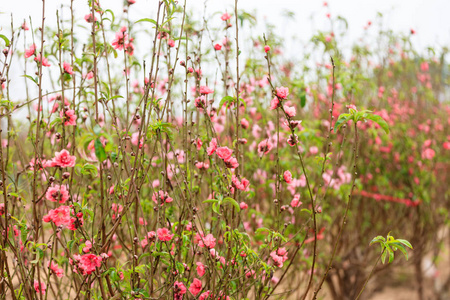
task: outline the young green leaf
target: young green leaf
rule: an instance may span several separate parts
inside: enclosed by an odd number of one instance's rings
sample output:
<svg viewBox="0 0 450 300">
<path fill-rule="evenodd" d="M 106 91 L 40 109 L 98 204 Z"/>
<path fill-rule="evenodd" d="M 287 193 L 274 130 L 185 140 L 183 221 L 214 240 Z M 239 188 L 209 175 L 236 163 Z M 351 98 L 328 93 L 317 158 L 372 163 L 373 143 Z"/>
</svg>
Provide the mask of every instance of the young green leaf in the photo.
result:
<svg viewBox="0 0 450 300">
<path fill-rule="evenodd" d="M 9 47 L 10 46 L 10 42 L 8 38 L 4 35 L 0 34 L 0 38 L 4 40 L 5 42 L 6 47 Z"/>
<path fill-rule="evenodd" d="M 96 156 L 99 160 L 101 162 L 105 161 L 107 158 L 107 156 L 103 145 L 99 138 L 98 137 L 95 141 L 94 146 L 95 150 L 95 154 Z"/>
<path fill-rule="evenodd" d="M 222 203 L 229 203 L 233 205 L 239 213 L 240 210 L 240 207 L 237 201 L 236 200 L 229 197 L 228 197 L 224 198 L 224 199 Z"/>
<path fill-rule="evenodd" d="M 334 131 L 337 132 L 337 130 L 351 119 L 352 116 L 349 114 L 341 114 L 335 124 Z"/>
<path fill-rule="evenodd" d="M 389 132 L 389 127 L 387 123 L 381 116 L 373 114 L 370 114 L 366 116 L 366 120 L 367 119 L 371 120 L 377 123 L 386 133 L 387 135 Z"/>
<path fill-rule="evenodd" d="M 135 22 L 135 24 L 141 22 L 149 22 L 155 25 L 157 25 L 157 22 L 155 20 L 148 18 L 144 18 L 142 19 L 141 19 Z"/>
<path fill-rule="evenodd" d="M 300 98 L 301 102 L 300 103 L 302 108 L 305 107 L 306 103 L 306 94 L 307 93 L 303 92 L 300 94 Z"/>
</svg>

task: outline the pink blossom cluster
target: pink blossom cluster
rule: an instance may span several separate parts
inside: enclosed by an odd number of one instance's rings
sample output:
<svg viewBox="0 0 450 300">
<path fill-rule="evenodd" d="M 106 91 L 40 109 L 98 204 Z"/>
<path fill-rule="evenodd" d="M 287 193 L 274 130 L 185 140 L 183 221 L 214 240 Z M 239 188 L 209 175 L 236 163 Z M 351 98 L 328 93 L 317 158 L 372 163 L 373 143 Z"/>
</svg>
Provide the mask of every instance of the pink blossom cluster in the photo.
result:
<svg viewBox="0 0 450 300">
<path fill-rule="evenodd" d="M 88 275 L 92 273 L 98 268 L 101 266 L 102 258 L 101 256 L 98 256 L 94 254 L 86 254 L 82 255 L 75 255 L 73 256 L 73 260 L 71 259 L 69 260 L 72 265 L 74 265 L 74 272 L 76 273 L 80 272 L 83 275 Z"/>
</svg>

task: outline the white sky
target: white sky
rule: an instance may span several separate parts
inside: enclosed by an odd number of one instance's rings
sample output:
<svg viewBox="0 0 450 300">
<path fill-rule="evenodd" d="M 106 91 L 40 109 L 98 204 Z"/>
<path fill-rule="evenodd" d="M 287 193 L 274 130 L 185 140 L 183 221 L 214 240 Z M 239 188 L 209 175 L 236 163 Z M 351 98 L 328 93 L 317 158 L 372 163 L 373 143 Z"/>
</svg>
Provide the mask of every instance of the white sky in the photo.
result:
<svg viewBox="0 0 450 300">
<path fill-rule="evenodd" d="M 410 28 L 414 28 L 418 34 L 414 38 L 414 42 L 417 47 L 422 48 L 429 46 L 444 46 L 450 44 L 450 0 L 329 0 L 329 4 L 331 15 L 340 15 L 347 19 L 349 23 L 350 37 L 355 39 L 363 34 L 363 26 L 370 20 L 374 20 L 377 12 L 384 13 L 387 21 L 386 26 L 396 31 L 408 32 Z M 313 0 L 239 0 L 238 7 L 250 11 L 256 11 L 260 21 L 265 19 L 270 23 L 277 24 L 278 33 L 286 33 L 287 37 L 297 35 L 302 41 L 309 38 L 314 29 L 327 29 L 328 23 L 324 17 L 326 10 L 323 6 L 323 1 Z M 20 24 L 23 19 L 31 15 L 36 27 L 40 22 L 42 0 L 18 0 L 12 1 L 0 0 L 1 4 L 0 26 L 9 27 L 10 21 L 9 14 L 13 14 L 15 23 Z M 131 6 L 130 14 L 131 18 L 136 20 L 141 18 L 154 16 L 158 0 L 137 0 L 135 4 Z M 54 11 L 62 5 L 69 6 L 70 0 L 46 0 L 47 18 L 47 24 L 55 24 L 56 16 Z M 220 10 L 233 10 L 234 0 L 208 0 L 208 13 Z M 100 2 L 104 8 L 110 8 L 118 14 L 121 10 L 124 0 L 103 0 Z M 87 0 L 75 0 L 75 5 L 78 16 L 84 16 L 88 11 Z M 203 0 L 187 0 L 188 6 L 198 13 L 203 12 Z M 282 13 L 285 9 L 295 13 L 295 21 L 287 21 Z M 309 19 L 313 13 L 315 17 L 313 22 Z M 180 4 L 184 0 L 179 0 Z"/>
<path fill-rule="evenodd" d="M 322 0 L 239 0 L 238 7 L 256 15 L 259 23 L 252 35 L 263 35 L 265 27 L 264 21 L 276 25 L 275 33 L 284 36 L 288 41 L 282 51 L 289 57 L 296 55 L 301 58 L 302 44 L 290 38 L 294 36 L 301 41 L 306 41 L 319 30 L 329 30 L 330 22 L 325 16 L 328 11 L 333 16 L 339 15 L 347 19 L 349 26 L 349 32 L 347 40 L 340 44 L 340 47 L 348 45 L 364 35 L 364 27 L 368 21 L 375 21 L 377 12 L 381 12 L 385 16 L 384 29 L 391 29 L 408 35 L 411 27 L 417 32 L 412 38 L 413 45 L 420 50 L 430 46 L 439 48 L 450 45 L 450 0 L 328 0 L 329 8 L 324 8 Z M 10 20 L 10 14 L 14 16 L 14 24 L 16 28 L 26 19 L 31 16 L 35 28 L 41 25 L 42 0 L 0 0 L 0 32 L 9 36 Z M 144 18 L 155 18 L 158 0 L 136 0 L 136 4 L 130 7 L 130 19 L 134 21 Z M 46 0 L 46 25 L 56 27 L 56 10 L 60 9 L 62 4 L 66 7 L 62 13 L 62 19 L 68 19 L 70 0 Z M 207 0 L 206 18 L 216 12 L 232 12 L 234 8 L 234 0 Z M 117 18 L 121 13 L 123 6 L 123 0 L 99 0 L 104 9 L 109 8 L 115 12 Z M 88 0 L 74 0 L 76 17 L 81 19 L 89 13 Z M 203 16 L 204 0 L 187 0 L 188 7 L 200 20 Z M 15 97 L 23 97 L 22 81 L 12 80 Z M 12 77 L 22 75 L 22 70 L 13 65 L 11 72 Z M 292 21 L 283 16 L 286 10 L 292 11 L 296 16 Z M 139 55 L 139 49 L 147 49 L 145 41 L 143 46 L 136 41 L 136 51 Z M 242 43 L 248 32 L 242 32 L 239 39 Z M 373 30 L 368 33 L 374 36 L 377 31 Z M 219 21 L 219 14 L 213 18 Z M 181 5 L 185 0 L 177 0 Z M 86 24 L 83 19 L 81 24 Z"/>
</svg>

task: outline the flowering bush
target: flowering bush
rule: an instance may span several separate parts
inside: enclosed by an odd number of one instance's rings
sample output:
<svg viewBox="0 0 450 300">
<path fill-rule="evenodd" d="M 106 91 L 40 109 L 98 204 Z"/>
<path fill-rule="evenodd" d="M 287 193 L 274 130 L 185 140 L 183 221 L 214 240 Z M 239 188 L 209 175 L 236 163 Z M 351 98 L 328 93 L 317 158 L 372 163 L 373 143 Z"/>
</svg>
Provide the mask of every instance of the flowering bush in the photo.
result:
<svg viewBox="0 0 450 300">
<path fill-rule="evenodd" d="M 316 300 L 325 285 L 334 300 L 369 296 L 379 285 L 375 277 L 386 268 L 377 264 L 388 256 L 392 268 L 404 265 L 404 261 L 392 259 L 396 249 L 408 258 L 409 242 L 389 236 L 391 230 L 409 239 L 415 248 L 411 261 L 415 268 L 419 295 L 423 295 L 422 260 L 442 239 L 437 233 L 448 225 L 449 192 L 445 184 L 450 146 L 450 107 L 447 102 L 449 77 L 445 49 L 424 56 L 412 49 L 409 37 L 381 31 L 378 38 L 383 48 L 372 48 L 369 41 L 363 41 L 344 55 L 339 43 L 345 32 L 331 25 L 330 32 L 319 32 L 310 41 L 304 61 L 294 62 L 282 56 L 282 39 L 267 29 L 266 35 L 246 43 L 238 34 L 255 25 L 253 16 L 236 8 L 202 24 L 190 17 L 183 4 L 166 0 L 159 2 L 155 18 L 134 19 L 127 9 L 136 1 L 127 0 L 124 15 L 119 18 L 100 1 L 89 1 L 90 14 L 77 21 L 71 1 L 69 23 L 49 28 L 44 19 L 38 29 L 14 25 L 9 35 L 2 34 L 4 59 L 1 66 L 1 118 L 2 124 L 0 230 L 0 293 L 10 299 L 64 299 L 68 298 L 123 299 L 266 299 L 273 297 Z M 12 88 L 10 67 L 24 63 L 24 100 Z M 151 36 L 152 47 L 140 57 L 137 36 Z M 388 234 L 373 241 L 382 243 L 381 255 L 368 246 L 373 237 Z M 75 25 L 81 23 L 86 32 L 75 30 Z M 17 43 L 25 35 L 25 48 Z M 309 65 L 318 57 L 314 69 Z"/>
</svg>

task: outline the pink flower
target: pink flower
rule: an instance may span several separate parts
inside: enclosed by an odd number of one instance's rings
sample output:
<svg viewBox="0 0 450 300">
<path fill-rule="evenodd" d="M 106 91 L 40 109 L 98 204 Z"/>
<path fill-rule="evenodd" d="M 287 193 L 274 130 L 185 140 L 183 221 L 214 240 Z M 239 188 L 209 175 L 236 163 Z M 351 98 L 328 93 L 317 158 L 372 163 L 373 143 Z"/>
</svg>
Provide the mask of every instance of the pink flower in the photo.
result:
<svg viewBox="0 0 450 300">
<path fill-rule="evenodd" d="M 214 45 L 214 49 L 217 51 L 221 50 L 222 46 L 221 45 L 217 43 L 217 44 Z"/>
<path fill-rule="evenodd" d="M 238 176 L 233 175 L 231 180 L 234 187 L 240 190 L 244 190 L 248 187 L 249 183 L 249 181 L 245 178 L 241 179 L 243 180 L 241 181 L 236 177 Z"/>
<path fill-rule="evenodd" d="M 420 66 L 420 67 L 423 72 L 427 72 L 429 69 L 429 64 L 426 62 L 422 62 Z"/>
<path fill-rule="evenodd" d="M 432 142 L 432 140 L 428 139 L 429 140 L 425 140 L 422 146 L 423 148 L 427 148 L 431 146 Z"/>
<path fill-rule="evenodd" d="M 198 138 L 196 142 L 196 146 L 197 150 L 200 150 L 203 144 L 200 138 Z"/>
<path fill-rule="evenodd" d="M 293 199 L 290 204 L 292 208 L 298 207 L 303 203 L 299 201 L 300 199 L 300 194 L 295 194 Z"/>
<path fill-rule="evenodd" d="M 49 211 L 47 215 L 44 215 L 43 220 L 45 222 L 52 222 L 57 226 L 70 224 L 70 208 L 67 206 L 61 206 L 57 208 Z"/>
<path fill-rule="evenodd" d="M 95 269 L 101 266 L 101 264 L 102 258 L 93 254 L 86 254 L 79 257 L 79 264 L 78 266 L 81 271 L 83 275 L 88 275 L 95 271 Z"/>
<path fill-rule="evenodd" d="M 241 202 L 240 205 L 240 209 L 244 210 L 248 208 L 248 204 L 244 202 Z"/>
<path fill-rule="evenodd" d="M 287 142 L 291 147 L 296 145 L 298 141 L 298 136 L 294 134 L 293 135 L 291 134 L 288 139 Z"/>
<path fill-rule="evenodd" d="M 131 139 L 131 143 L 136 146 L 138 145 L 139 133 L 140 132 L 136 132 L 132 134 Z M 144 139 L 142 135 L 141 134 L 141 138 L 139 142 L 139 149 L 142 149 L 144 141 Z"/>
<path fill-rule="evenodd" d="M 348 104 L 350 105 L 346 105 L 346 108 L 350 110 L 350 109 L 357 110 L 356 106 L 353 104 Z M 380 88 L 381 90 L 381 87 Z M 384 91 L 384 88 L 383 89 Z"/>
<path fill-rule="evenodd" d="M 169 197 L 169 195 L 168 193 L 161 190 L 158 192 L 153 193 L 152 198 L 153 201 L 157 204 L 158 204 L 158 201 L 162 205 L 165 203 L 169 203 L 173 201 L 173 198 Z"/>
<path fill-rule="evenodd" d="M 183 295 L 185 294 L 187 290 L 185 286 L 182 282 L 176 281 L 174 284 L 174 293 L 175 295 L 174 299 L 177 300 L 182 299 Z"/>
<path fill-rule="evenodd" d="M 292 184 L 292 178 L 293 180 L 291 172 L 287 170 L 286 172 L 285 170 L 283 177 L 286 183 L 290 184 L 291 182 Z"/>
<path fill-rule="evenodd" d="M 196 270 L 199 277 L 201 277 L 205 274 L 206 270 L 205 272 L 205 267 L 201 262 L 197 262 L 196 264 L 197 266 Z"/>
<path fill-rule="evenodd" d="M 175 45 L 175 44 L 174 40 L 169 39 L 168 42 L 168 46 L 170 47 L 174 47 Z"/>
<path fill-rule="evenodd" d="M 0 203 L 0 216 L 2 216 L 5 212 L 5 207 L 4 203 Z"/>
<path fill-rule="evenodd" d="M 115 203 L 112 203 L 111 208 L 111 210 L 117 213 L 121 213 L 123 210 L 123 206 L 119 204 L 119 205 Z"/>
<path fill-rule="evenodd" d="M 29 28 L 26 22 L 24 20 L 24 22 L 21 27 L 23 30 L 28 31 L 29 29 Z"/>
<path fill-rule="evenodd" d="M 276 97 L 274 97 L 271 101 L 270 105 L 270 109 L 273 110 L 277 109 L 280 105 L 280 100 Z"/>
<path fill-rule="evenodd" d="M 214 91 L 207 86 L 200 86 L 200 94 L 204 95 L 213 93 Z"/>
<path fill-rule="evenodd" d="M 271 257 L 273 261 L 275 266 L 277 266 L 281 268 L 283 267 L 283 263 L 288 259 L 287 254 L 287 252 L 284 247 L 283 248 L 279 248 L 277 251 L 273 251 L 270 253 L 270 257 Z"/>
<path fill-rule="evenodd" d="M 202 293 L 198 299 L 201 300 L 205 300 L 209 299 L 210 293 L 212 292 L 208 291 L 205 291 L 207 292 Z"/>
<path fill-rule="evenodd" d="M 58 264 L 53 261 L 52 260 L 50 264 L 50 262 L 47 264 L 48 268 L 52 270 L 52 271 L 56 276 L 61 278 L 62 277 L 64 276 L 64 272 L 62 268 L 59 268 Z"/>
<path fill-rule="evenodd" d="M 193 283 L 190 285 L 189 290 L 194 296 L 195 296 L 200 293 L 200 292 L 202 289 L 202 283 L 199 279 L 195 278 L 194 277 Z"/>
<path fill-rule="evenodd" d="M 132 43 L 134 39 L 132 38 L 130 38 L 128 43 L 125 43 L 125 47 L 124 45 L 125 51 L 126 53 L 131 56 L 134 54 L 134 50 L 135 48 L 133 43 Z"/>
<path fill-rule="evenodd" d="M 249 127 L 249 123 L 248 120 L 247 120 L 244 118 L 241 119 L 241 124 L 242 128 L 247 129 Z"/>
<path fill-rule="evenodd" d="M 287 255 L 288 251 L 283 247 L 281 249 L 280 247 L 277 251 L 277 255 L 283 256 Z"/>
<path fill-rule="evenodd" d="M 37 164 L 35 158 L 33 157 L 29 163 L 30 166 L 30 170 L 34 170 L 34 167 L 37 166 L 38 170 L 42 170 L 44 168 L 48 166 L 48 162 L 44 159 L 38 158 L 37 160 Z"/>
<path fill-rule="evenodd" d="M 49 187 L 46 193 L 46 199 L 53 202 L 65 203 L 69 198 L 69 193 L 65 185 L 54 185 L 56 186 Z"/>
<path fill-rule="evenodd" d="M 239 165 L 239 164 L 236 158 L 232 157 L 227 158 L 229 159 L 224 160 L 224 162 L 227 168 L 234 169 L 238 167 Z"/>
<path fill-rule="evenodd" d="M 289 89 L 286 87 L 277 87 L 276 90 L 276 94 L 278 98 L 283 99 L 287 99 L 287 98 L 289 94 Z"/>
<path fill-rule="evenodd" d="M 427 149 L 423 150 L 422 155 L 422 159 L 426 159 L 431 160 L 433 159 L 435 155 L 435 151 L 434 150 L 430 148 L 425 148 Z"/>
<path fill-rule="evenodd" d="M 246 278 L 249 278 L 253 276 L 253 274 L 254 276 L 256 272 L 254 270 L 250 270 L 252 271 L 249 271 L 245 274 Z"/>
<path fill-rule="evenodd" d="M 47 58 L 45 56 L 42 60 L 42 65 L 48 67 L 52 66 L 49 63 Z M 34 59 L 36 61 L 40 63 L 41 63 L 41 56 L 39 52 Z"/>
<path fill-rule="evenodd" d="M 210 157 L 217 149 L 217 140 L 218 139 L 214 138 L 210 141 L 209 147 L 207 147 L 207 153 Z"/>
<path fill-rule="evenodd" d="M 171 234 L 169 230 L 166 228 L 160 228 L 158 229 L 157 230 L 157 235 L 159 240 L 162 241 L 169 241 L 173 238 L 174 234 Z"/>
<path fill-rule="evenodd" d="M 317 154 L 319 150 L 318 147 L 314 146 L 311 146 L 309 149 L 310 153 L 313 155 Z"/>
<path fill-rule="evenodd" d="M 199 243 L 199 247 L 203 248 L 204 247 L 210 249 L 214 248 L 216 244 L 216 240 L 212 234 L 209 234 L 205 236 L 207 237 L 203 237 L 203 239 L 200 239 Z"/>
<path fill-rule="evenodd" d="M 232 154 L 233 151 L 227 147 L 219 147 L 218 149 L 217 147 L 216 153 L 221 159 L 226 160 L 230 158 Z"/>
<path fill-rule="evenodd" d="M 117 50 L 123 50 L 126 42 L 128 38 L 128 35 L 124 32 L 126 32 L 126 27 L 122 27 L 120 31 L 116 33 L 115 38 L 112 43 L 112 46 Z"/>
<path fill-rule="evenodd" d="M 268 153 L 273 147 L 273 145 L 270 141 L 266 139 L 259 143 L 258 147 L 258 151 L 260 155 L 261 156 Z"/>
<path fill-rule="evenodd" d="M 87 80 L 88 78 L 88 80 L 93 78 L 94 77 L 94 73 L 91 71 L 87 73 L 85 77 Z"/>
<path fill-rule="evenodd" d="M 65 149 L 63 149 L 63 150 L 59 152 L 55 152 L 55 156 L 50 163 L 51 168 L 52 167 L 59 167 L 63 168 L 68 167 L 74 167 L 76 158 L 75 156 L 70 156 L 70 153 Z"/>
<path fill-rule="evenodd" d="M 62 109 L 60 112 L 60 117 L 63 118 L 64 124 L 65 126 L 76 125 L 76 121 L 77 117 L 74 110 L 66 110 L 64 113 Z"/>
<path fill-rule="evenodd" d="M 266 45 L 265 47 L 264 45 L 264 49 L 265 53 L 267 53 L 271 50 L 270 46 Z"/>
<path fill-rule="evenodd" d="M 97 19 L 94 15 L 94 18 L 92 18 L 92 14 L 88 14 L 84 16 L 85 21 L 89 23 L 94 23 L 92 22 L 97 21 Z"/>
<path fill-rule="evenodd" d="M 198 162 L 194 165 L 200 170 L 204 169 L 208 169 L 209 168 L 209 164 L 204 162 Z"/>
<path fill-rule="evenodd" d="M 296 114 L 296 110 L 294 106 L 290 107 L 286 105 L 283 106 L 284 110 L 288 116 L 292 118 L 293 116 L 294 118 Z"/>
<path fill-rule="evenodd" d="M 63 62 L 63 66 L 65 73 L 70 74 L 68 75 L 73 75 L 73 70 L 72 66 L 68 63 L 67 62 Z"/>
<path fill-rule="evenodd" d="M 225 12 L 221 17 L 222 20 L 225 21 L 229 20 L 231 17 L 228 13 Z"/>
<path fill-rule="evenodd" d="M 91 251 L 92 246 L 92 242 L 88 240 L 86 240 L 85 244 L 86 246 L 82 249 L 84 253 L 87 253 Z"/>
<path fill-rule="evenodd" d="M 36 49 L 36 45 L 34 44 L 32 44 L 29 49 L 26 49 L 25 52 L 25 58 L 28 58 L 35 54 Z"/>
<path fill-rule="evenodd" d="M 204 95 L 201 96 L 195 99 L 195 106 L 198 108 L 202 108 L 206 107 L 206 99 Z"/>
<path fill-rule="evenodd" d="M 39 283 L 36 279 L 34 282 L 34 288 L 37 294 L 38 293 L 45 294 L 46 290 L 46 284 L 42 282 L 43 283 Z"/>
</svg>

